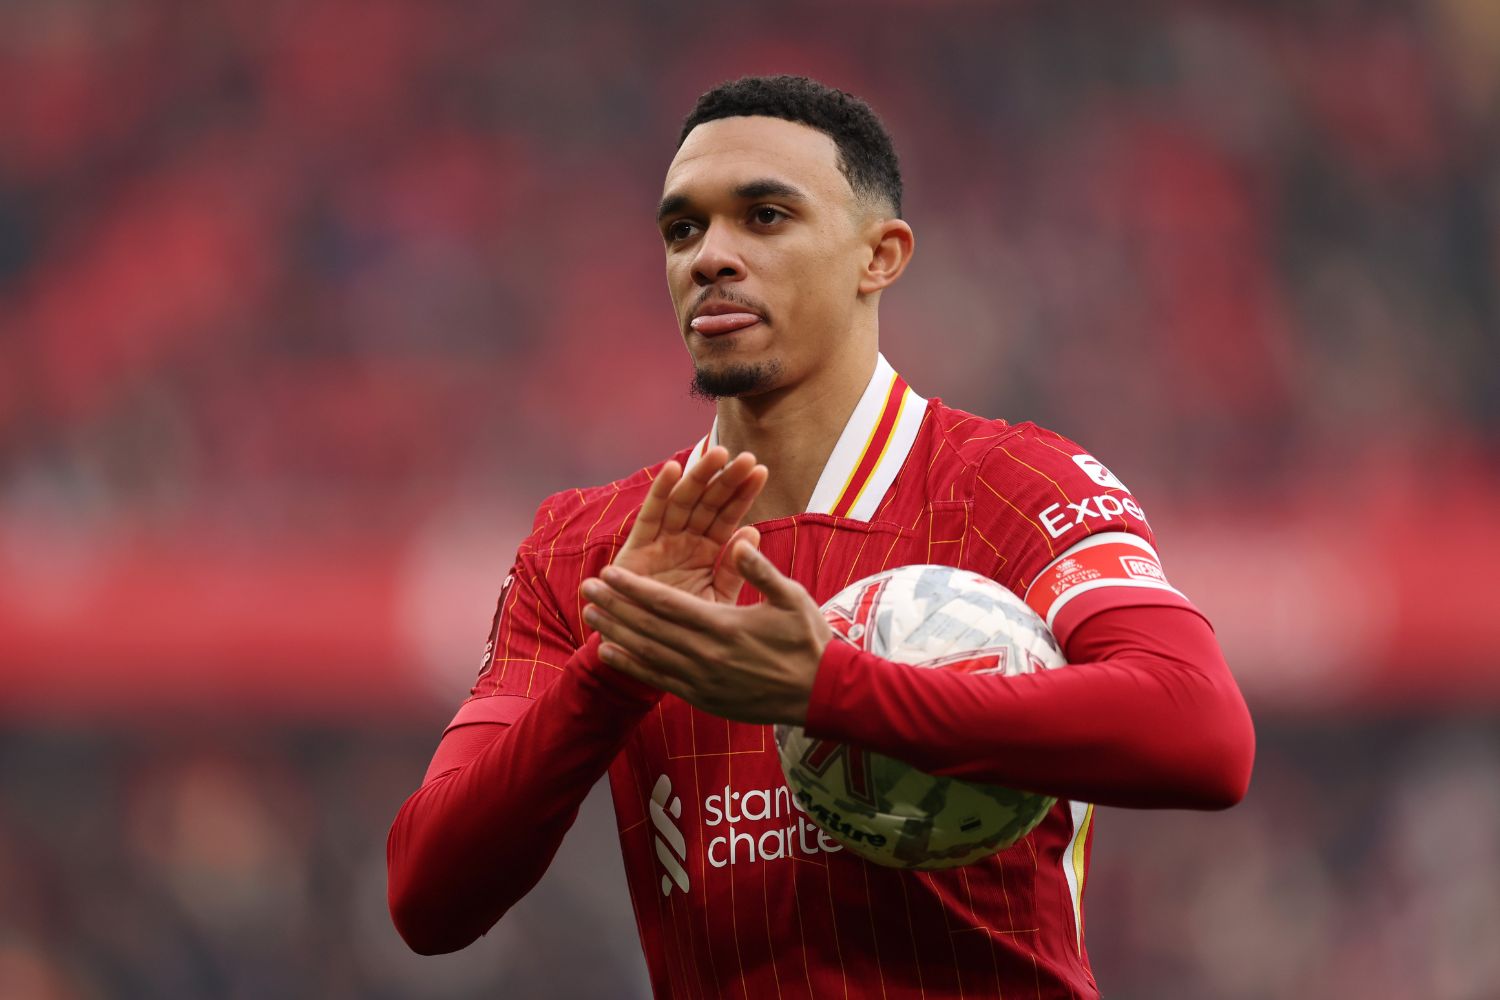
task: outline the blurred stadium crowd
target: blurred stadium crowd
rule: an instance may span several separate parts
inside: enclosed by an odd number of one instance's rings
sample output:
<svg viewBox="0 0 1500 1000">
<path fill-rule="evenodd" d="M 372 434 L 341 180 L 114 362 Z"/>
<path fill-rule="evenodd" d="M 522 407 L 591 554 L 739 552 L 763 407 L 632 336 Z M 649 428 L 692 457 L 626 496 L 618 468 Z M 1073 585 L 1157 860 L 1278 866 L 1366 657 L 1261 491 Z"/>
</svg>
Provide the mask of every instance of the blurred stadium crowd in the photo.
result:
<svg viewBox="0 0 1500 1000">
<path fill-rule="evenodd" d="M 454 956 L 419 958 L 406 951 L 390 927 L 384 900 L 384 830 L 431 744 L 430 734 L 279 729 L 231 735 L 9 733 L 0 742 L 0 997 L 64 1000 L 100 997 L 357 998 L 600 997 L 649 997 L 606 796 L 592 796 L 542 885 L 481 942 Z M 1293 1000 L 1340 997 L 1380 1000 L 1489 1000 L 1500 985 L 1500 954 L 1491 945 L 1500 914 L 1500 745 L 1492 722 L 1471 720 L 1338 723 L 1314 728 L 1263 723 L 1254 792 L 1242 806 L 1223 814 L 1101 813 L 1088 892 L 1090 951 L 1104 995 L 1115 1000 Z"/>
<path fill-rule="evenodd" d="M 887 120 L 902 155 L 918 258 L 884 306 L 883 349 L 919 391 L 985 414 L 1038 421 L 1084 441 L 1147 499 L 1166 547 L 1220 530 L 1197 512 L 1235 510 L 1322 538 L 1363 516 L 1477 538 L 1500 501 L 1500 10 L 1492 0 L 1158 3 L 768 2 L 715 17 L 679 0 L 595 4 L 391 0 L 14 0 L 0 5 L 0 685 L 51 692 L 10 711 L 0 749 L 0 996 L 427 996 L 632 995 L 640 979 L 605 818 L 590 826 L 574 873 L 549 879 L 528 920 L 463 958 L 420 962 L 403 954 L 381 910 L 383 831 L 466 683 L 510 551 L 543 494 L 625 474 L 697 439 L 710 415 L 689 397 L 650 218 L 680 120 L 697 94 L 728 74 L 804 71 L 866 96 Z M 1250 801 L 1225 817 L 1109 815 L 1101 828 L 1089 913 L 1096 964 L 1109 996 L 1500 998 L 1500 970 L 1480 935 L 1500 925 L 1499 712 L 1490 700 L 1459 721 L 1378 703 L 1358 722 L 1311 704 L 1262 719 L 1262 756 Z M 436 690 L 371 719 L 314 722 L 328 702 L 302 697 L 324 677 L 337 694 L 393 641 L 339 647 L 330 637 L 392 626 L 420 635 L 388 658 L 443 661 Z M 268 677 L 249 703 L 167 690 L 232 664 L 246 686 Z M 115 623 L 77 596 L 106 571 L 142 603 Z M 351 577 L 397 594 L 384 616 L 337 595 Z M 594 960 L 554 966 L 581 947 L 566 929 L 586 927 Z M 1440 640 L 1454 630 L 1408 613 L 1411 634 Z M 321 593 L 289 599 L 282 582 L 312 577 Z M 1389 668 L 1421 679 L 1448 655 Z M 308 631 L 292 605 L 314 609 L 326 631 Z M 224 566 L 271 566 L 254 585 Z M 235 717 L 233 740 L 201 720 Z M 102 702 L 131 708 L 89 725 Z"/>
<path fill-rule="evenodd" d="M 888 297 L 887 348 L 930 391 L 978 410 L 1086 431 L 1094 448 L 1172 490 L 1278 492 L 1294 477 L 1390 478 L 1412 462 L 1473 461 L 1500 429 L 1496 331 L 1500 219 L 1500 14 L 1487 0 L 1241 5 L 952 4 L 938 16 L 914 4 L 760 5 L 756 20 L 805 28 L 773 43 L 753 31 L 702 41 L 687 4 L 424 4 L 401 0 L 146 2 L 16 0 L 0 8 L 0 379 L 0 423 L 9 508 L 31 501 L 67 514 L 177 524 L 184 515 L 226 518 L 239 532 L 397 523 L 476 468 L 491 473 L 528 508 L 539 489 L 614 476 L 691 438 L 704 417 L 688 403 L 649 216 L 682 114 L 724 67 L 810 66 L 873 100 L 905 152 L 910 216 L 922 241 L 910 288 Z"/>
</svg>

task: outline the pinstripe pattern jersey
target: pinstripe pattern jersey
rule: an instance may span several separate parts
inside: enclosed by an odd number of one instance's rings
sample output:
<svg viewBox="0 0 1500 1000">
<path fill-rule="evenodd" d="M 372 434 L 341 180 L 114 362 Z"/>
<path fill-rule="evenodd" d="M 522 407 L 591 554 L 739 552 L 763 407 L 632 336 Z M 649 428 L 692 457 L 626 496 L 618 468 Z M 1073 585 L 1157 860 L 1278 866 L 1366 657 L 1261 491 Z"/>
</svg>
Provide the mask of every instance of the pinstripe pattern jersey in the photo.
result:
<svg viewBox="0 0 1500 1000">
<path fill-rule="evenodd" d="M 1098 996 L 1084 947 L 1082 897 L 1093 834 L 1091 806 L 1063 801 L 1020 843 L 981 863 L 946 871 L 918 872 L 883 869 L 839 848 L 794 807 L 784 786 L 771 727 L 723 721 L 668 695 L 648 713 L 609 771 L 631 899 L 657 997 L 928 997 L 1085 998 Z M 1081 542 L 1108 534 L 1150 551 L 1152 535 L 1139 506 L 1109 472 L 1067 439 L 1035 426 L 983 419 L 916 396 L 883 361 L 823 475 L 810 512 L 759 524 L 765 554 L 821 603 L 858 578 L 905 563 L 946 563 L 983 573 L 1022 595 Z M 486 699 L 486 717 L 504 720 L 545 689 L 586 637 L 577 587 L 611 561 L 660 464 L 605 487 L 561 493 L 544 502 L 502 597 L 491 636 L 493 653 L 465 708 Z M 1165 585 L 1129 603 L 1186 603 Z M 690 463 L 714 434 L 675 457 Z M 1094 607 L 1124 587 L 1093 592 Z M 741 601 L 759 599 L 748 586 Z"/>
</svg>

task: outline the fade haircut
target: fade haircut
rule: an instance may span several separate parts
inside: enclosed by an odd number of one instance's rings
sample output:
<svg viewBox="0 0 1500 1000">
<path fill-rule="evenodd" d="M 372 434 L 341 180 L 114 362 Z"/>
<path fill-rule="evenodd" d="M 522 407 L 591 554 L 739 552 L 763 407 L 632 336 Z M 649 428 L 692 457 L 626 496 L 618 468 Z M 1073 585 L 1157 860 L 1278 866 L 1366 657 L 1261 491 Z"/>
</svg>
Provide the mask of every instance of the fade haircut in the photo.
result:
<svg viewBox="0 0 1500 1000">
<path fill-rule="evenodd" d="M 837 148 L 838 165 L 856 195 L 886 202 L 897 219 L 901 216 L 902 184 L 898 161 L 890 137 L 875 112 L 860 98 L 803 76 L 781 75 L 743 78 L 721 84 L 702 95 L 684 121 L 678 143 L 678 149 L 695 127 L 709 121 L 738 116 L 766 116 L 803 124 L 830 136 Z"/>
</svg>

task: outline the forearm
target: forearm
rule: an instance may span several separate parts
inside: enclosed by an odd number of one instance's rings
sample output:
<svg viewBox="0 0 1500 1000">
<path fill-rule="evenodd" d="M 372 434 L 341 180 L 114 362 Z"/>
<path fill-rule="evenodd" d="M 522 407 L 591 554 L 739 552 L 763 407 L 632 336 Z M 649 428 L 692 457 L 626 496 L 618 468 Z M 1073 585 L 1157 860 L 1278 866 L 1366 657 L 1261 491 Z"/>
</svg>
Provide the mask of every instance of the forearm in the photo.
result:
<svg viewBox="0 0 1500 1000">
<path fill-rule="evenodd" d="M 540 880 L 590 788 L 600 778 L 657 696 L 598 662 L 596 639 L 567 662 L 561 677 L 512 724 L 480 723 L 494 738 L 461 766 L 433 774 L 401 807 L 388 838 L 389 903 L 394 923 L 409 947 L 428 955 L 464 948 L 487 930 Z M 464 731 L 451 729 L 444 743 Z"/>
<path fill-rule="evenodd" d="M 1191 611 L 1173 607 L 1136 607 L 1101 612 L 1079 626 L 1068 641 L 1070 666 L 1023 676 L 972 676 L 897 664 L 832 643 L 821 664 L 806 725 L 810 734 L 862 746 L 906 761 L 928 772 L 1103 804 L 1132 807 L 1224 808 L 1244 797 L 1253 758 L 1254 738 L 1248 712 L 1207 623 Z"/>
</svg>

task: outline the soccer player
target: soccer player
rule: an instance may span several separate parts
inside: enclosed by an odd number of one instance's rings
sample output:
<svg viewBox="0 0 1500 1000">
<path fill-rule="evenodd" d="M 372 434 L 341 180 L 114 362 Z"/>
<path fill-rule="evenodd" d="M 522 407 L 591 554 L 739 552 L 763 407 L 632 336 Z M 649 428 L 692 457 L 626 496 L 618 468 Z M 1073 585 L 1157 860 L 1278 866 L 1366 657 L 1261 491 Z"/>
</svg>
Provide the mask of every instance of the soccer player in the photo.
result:
<svg viewBox="0 0 1500 1000">
<path fill-rule="evenodd" d="M 545 500 L 502 588 L 482 674 L 443 735 L 422 787 L 399 810 L 388 843 L 390 909 L 401 935 L 419 953 L 459 950 L 482 934 L 540 879 L 591 785 L 608 771 L 634 911 L 654 990 L 659 997 L 1098 997 L 1085 949 L 1083 899 L 1096 805 L 1218 809 L 1244 796 L 1254 751 L 1250 718 L 1208 624 L 1163 573 L 1143 507 L 1111 471 L 1072 442 L 1034 425 L 981 418 L 919 396 L 878 352 L 878 302 L 913 257 L 896 156 L 883 126 L 865 102 L 801 77 L 728 82 L 702 96 L 686 120 L 658 210 L 668 284 L 699 392 L 717 401 L 708 434 L 672 457 L 607 486 L 564 492 Z M 803 724 L 812 736 L 863 746 L 935 773 L 1056 795 L 1060 801 L 1030 836 L 990 859 L 948 871 L 914 872 L 870 865 L 821 833 L 789 799 L 772 734 L 771 723 Z M 832 638 L 818 605 L 852 582 L 885 568 L 939 562 L 983 573 L 1020 595 L 1050 624 L 1071 665 L 1017 677 L 947 673 L 890 663 Z"/>
</svg>

